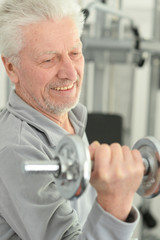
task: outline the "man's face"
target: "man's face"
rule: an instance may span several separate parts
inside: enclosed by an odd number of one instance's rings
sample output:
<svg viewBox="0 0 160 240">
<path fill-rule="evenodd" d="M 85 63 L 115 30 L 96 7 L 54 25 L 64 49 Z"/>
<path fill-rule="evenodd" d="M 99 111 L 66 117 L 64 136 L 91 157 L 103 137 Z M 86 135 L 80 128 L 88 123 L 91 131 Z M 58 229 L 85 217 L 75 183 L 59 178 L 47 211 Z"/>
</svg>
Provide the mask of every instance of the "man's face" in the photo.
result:
<svg viewBox="0 0 160 240">
<path fill-rule="evenodd" d="M 17 79 L 16 88 L 17 94 L 26 102 L 39 111 L 46 114 L 53 113 L 59 114 L 59 113 L 67 111 L 75 105 L 79 99 L 80 91 L 82 83 L 84 67 L 84 58 L 82 52 L 82 45 L 75 23 L 69 18 L 65 18 L 56 22 L 46 21 L 27 26 L 24 29 L 24 46 L 19 55 L 20 57 L 20 65 L 16 70 Z"/>
</svg>

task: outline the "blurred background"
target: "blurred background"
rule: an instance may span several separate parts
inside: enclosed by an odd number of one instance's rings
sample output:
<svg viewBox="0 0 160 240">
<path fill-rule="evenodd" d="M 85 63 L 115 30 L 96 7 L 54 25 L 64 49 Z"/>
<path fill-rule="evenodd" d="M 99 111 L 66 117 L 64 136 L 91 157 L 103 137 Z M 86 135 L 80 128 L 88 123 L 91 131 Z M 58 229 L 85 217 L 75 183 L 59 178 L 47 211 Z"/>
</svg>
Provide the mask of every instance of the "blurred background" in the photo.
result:
<svg viewBox="0 0 160 240">
<path fill-rule="evenodd" d="M 150 135 L 160 139 L 160 125 L 159 121 L 160 115 L 160 0 L 95 0 L 78 0 L 86 17 L 84 30 L 82 35 L 83 49 L 86 63 L 85 68 L 84 82 L 81 97 L 81 101 L 87 108 L 89 113 L 88 118 L 87 132 L 89 141 L 97 139 L 101 142 L 111 143 L 115 141 L 132 147 L 135 142 L 142 137 Z M 143 199 L 137 195 L 135 197 L 135 205 L 140 209 L 141 215 L 141 220 L 134 234 L 134 237 L 143 240 L 151 239 L 153 240 L 160 239 L 160 200 L 159 196 L 151 200 Z M 4 69 L 2 62 L 0 60 L 0 110 L 4 107 L 8 98 L 11 87 L 12 87 Z"/>
</svg>

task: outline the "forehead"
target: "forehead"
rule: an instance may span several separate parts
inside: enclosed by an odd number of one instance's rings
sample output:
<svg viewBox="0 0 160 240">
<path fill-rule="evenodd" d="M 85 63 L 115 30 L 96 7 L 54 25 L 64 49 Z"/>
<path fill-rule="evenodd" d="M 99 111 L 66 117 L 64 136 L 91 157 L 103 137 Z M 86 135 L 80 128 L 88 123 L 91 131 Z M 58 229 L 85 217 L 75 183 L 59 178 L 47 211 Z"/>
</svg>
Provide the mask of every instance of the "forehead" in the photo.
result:
<svg viewBox="0 0 160 240">
<path fill-rule="evenodd" d="M 24 44 L 24 48 L 29 51 L 37 51 L 40 53 L 46 51 L 55 51 L 53 50 L 59 51 L 66 48 L 66 49 L 70 48 L 79 47 L 81 44 L 78 30 L 74 21 L 70 18 L 67 17 L 62 19 L 55 22 L 50 20 L 37 23 L 26 26 L 23 30 Z"/>
</svg>

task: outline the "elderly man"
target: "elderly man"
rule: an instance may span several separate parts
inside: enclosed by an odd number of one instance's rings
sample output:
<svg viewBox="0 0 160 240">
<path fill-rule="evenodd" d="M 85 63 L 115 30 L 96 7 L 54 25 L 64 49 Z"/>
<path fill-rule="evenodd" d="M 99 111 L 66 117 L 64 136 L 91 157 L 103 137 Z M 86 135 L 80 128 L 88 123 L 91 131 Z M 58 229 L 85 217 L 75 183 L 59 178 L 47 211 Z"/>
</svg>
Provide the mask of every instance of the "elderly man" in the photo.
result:
<svg viewBox="0 0 160 240">
<path fill-rule="evenodd" d="M 3 0 L 0 7 L 0 49 L 3 61 L 7 74 L 15 87 L 11 94 L 6 106 L 0 115 L 0 239 L 47 240 L 70 239 L 125 240 L 130 239 L 139 218 L 138 212 L 132 205 L 134 195 L 142 179 L 144 169 L 140 153 L 136 150 L 130 151 L 128 147 L 117 144 L 108 145 L 95 142 L 89 146 L 91 158 L 94 162 L 94 168 L 91 178 L 91 184 L 81 198 L 74 202 L 67 201 L 61 197 L 54 183 L 54 178 L 52 174 L 27 175 L 22 172 L 21 167 L 26 160 L 39 160 L 43 161 L 52 159 L 54 155 L 56 146 L 61 138 L 68 133 L 78 135 L 86 142 L 85 128 L 86 122 L 86 108 L 78 103 L 83 79 L 84 61 L 80 37 L 83 26 L 83 15 L 75 0 Z"/>
</svg>

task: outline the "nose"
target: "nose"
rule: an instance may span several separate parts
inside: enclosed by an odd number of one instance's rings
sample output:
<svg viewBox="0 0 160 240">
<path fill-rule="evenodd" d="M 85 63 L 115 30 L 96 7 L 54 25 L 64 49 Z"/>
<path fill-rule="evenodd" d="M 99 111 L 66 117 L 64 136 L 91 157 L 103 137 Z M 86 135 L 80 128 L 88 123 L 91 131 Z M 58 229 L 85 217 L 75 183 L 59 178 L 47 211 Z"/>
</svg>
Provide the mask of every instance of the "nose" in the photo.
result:
<svg viewBox="0 0 160 240">
<path fill-rule="evenodd" d="M 66 56 L 62 58 L 60 66 L 58 72 L 58 77 L 61 79 L 66 79 L 74 81 L 77 79 L 77 72 L 73 62 L 70 58 L 69 56 Z"/>
</svg>

